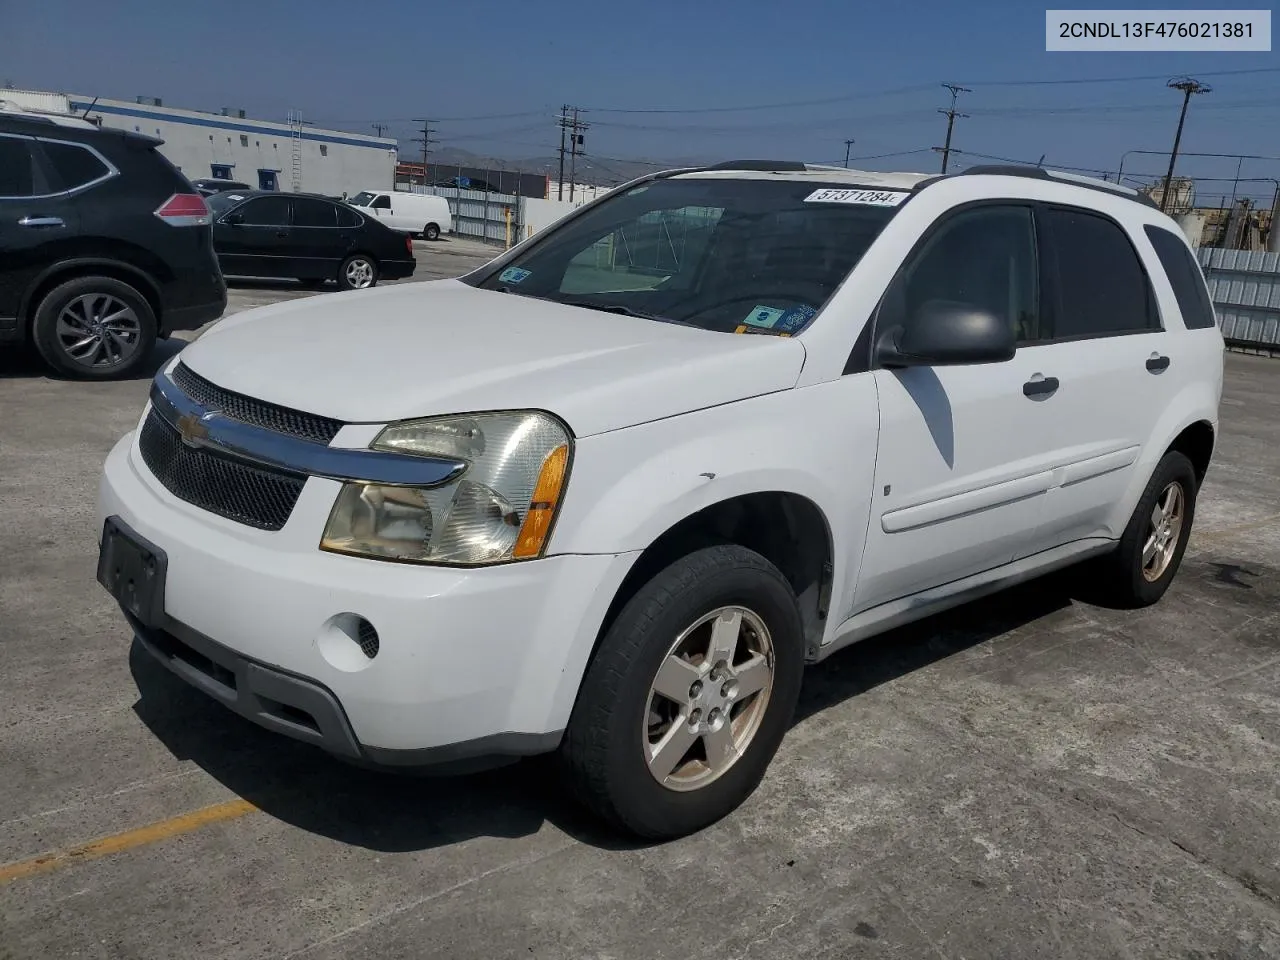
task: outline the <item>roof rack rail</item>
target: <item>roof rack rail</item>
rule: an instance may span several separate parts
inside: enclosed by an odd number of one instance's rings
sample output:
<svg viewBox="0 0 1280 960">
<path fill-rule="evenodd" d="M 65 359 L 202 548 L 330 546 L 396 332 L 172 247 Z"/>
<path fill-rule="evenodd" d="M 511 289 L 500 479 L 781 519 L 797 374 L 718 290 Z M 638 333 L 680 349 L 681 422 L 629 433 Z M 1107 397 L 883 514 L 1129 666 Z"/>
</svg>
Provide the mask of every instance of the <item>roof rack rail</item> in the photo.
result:
<svg viewBox="0 0 1280 960">
<path fill-rule="evenodd" d="M 1011 165 L 976 165 L 959 172 L 954 176 L 979 175 L 995 175 L 1020 177 L 1068 183 L 1125 198 L 1159 210 L 1159 205 L 1149 196 L 1131 188 L 1096 178 L 1039 167 Z"/>
<path fill-rule="evenodd" d="M 753 160 L 746 160 L 726 161 L 700 168 L 702 170 L 730 170 L 776 172 L 803 172 L 807 170 L 807 166 L 802 162 L 792 161 Z"/>
</svg>

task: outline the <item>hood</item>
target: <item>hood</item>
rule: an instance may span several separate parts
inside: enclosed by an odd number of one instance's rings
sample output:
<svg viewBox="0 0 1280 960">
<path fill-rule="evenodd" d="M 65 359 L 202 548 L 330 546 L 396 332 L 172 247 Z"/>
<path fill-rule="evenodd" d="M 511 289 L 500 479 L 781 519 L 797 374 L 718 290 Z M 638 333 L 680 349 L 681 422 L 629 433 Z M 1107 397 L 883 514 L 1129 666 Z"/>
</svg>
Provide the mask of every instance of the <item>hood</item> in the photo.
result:
<svg viewBox="0 0 1280 960">
<path fill-rule="evenodd" d="M 349 422 L 379 423 L 415 417 L 506 409 L 544 409 L 563 417 L 579 438 L 790 388 L 796 383 L 806 354 L 796 339 L 718 333 L 475 288 L 454 279 L 380 286 L 373 289 L 309 297 L 247 311 L 221 321 L 181 353 L 183 362 L 216 385 L 270 402 Z"/>
</svg>

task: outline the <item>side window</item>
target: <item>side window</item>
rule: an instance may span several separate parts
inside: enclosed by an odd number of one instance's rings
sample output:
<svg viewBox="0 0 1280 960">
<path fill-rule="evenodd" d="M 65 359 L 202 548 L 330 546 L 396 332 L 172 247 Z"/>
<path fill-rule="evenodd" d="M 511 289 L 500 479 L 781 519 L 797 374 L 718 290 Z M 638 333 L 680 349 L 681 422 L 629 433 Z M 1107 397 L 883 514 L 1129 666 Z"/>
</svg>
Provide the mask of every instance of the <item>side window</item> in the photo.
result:
<svg viewBox="0 0 1280 960">
<path fill-rule="evenodd" d="M 29 197 L 35 194 L 32 141 L 28 139 L 0 136 L 0 197 Z"/>
<path fill-rule="evenodd" d="M 391 209 L 391 204 L 389 196 L 385 195 L 380 195 L 373 200 L 369 205 L 373 209 Z"/>
<path fill-rule="evenodd" d="M 1187 245 L 1181 238 L 1170 231 L 1147 224 L 1144 229 L 1154 248 L 1173 289 L 1185 327 L 1189 329 L 1205 329 L 1216 325 L 1215 313 L 1200 269 Z"/>
<path fill-rule="evenodd" d="M 53 171 L 57 189 L 70 190 L 80 187 L 106 176 L 110 171 L 96 155 L 80 146 L 70 144 L 41 141 L 41 148 Z"/>
<path fill-rule="evenodd" d="M 325 227 L 332 228 L 336 226 L 336 206 L 325 201 L 306 197 L 294 197 L 293 202 L 293 225 L 299 227 Z"/>
<path fill-rule="evenodd" d="M 238 211 L 243 218 L 242 222 L 247 225 L 276 226 L 288 226 L 290 221 L 290 201 L 287 195 L 267 197 L 259 197 L 243 205 Z"/>
<path fill-rule="evenodd" d="M 1041 340 L 1040 301 L 1034 221 L 1031 207 L 990 205 L 961 212 L 945 219 L 935 233 L 904 267 L 891 286 L 879 319 L 880 326 L 909 325 L 925 303 L 936 300 L 956 302 L 982 308 L 1005 320 L 1014 329 L 1019 343 Z"/>
<path fill-rule="evenodd" d="M 342 204 L 336 205 L 338 226 L 345 228 L 353 228 L 361 225 L 362 219 L 358 213 L 347 206 Z"/>
<path fill-rule="evenodd" d="M 1112 220 L 1091 212 L 1061 208 L 1047 208 L 1043 214 L 1054 252 L 1057 270 L 1058 309 L 1055 315 L 1053 339 L 1067 339 L 1149 331 L 1159 328 L 1152 291 L 1138 255 L 1124 230 Z"/>
</svg>

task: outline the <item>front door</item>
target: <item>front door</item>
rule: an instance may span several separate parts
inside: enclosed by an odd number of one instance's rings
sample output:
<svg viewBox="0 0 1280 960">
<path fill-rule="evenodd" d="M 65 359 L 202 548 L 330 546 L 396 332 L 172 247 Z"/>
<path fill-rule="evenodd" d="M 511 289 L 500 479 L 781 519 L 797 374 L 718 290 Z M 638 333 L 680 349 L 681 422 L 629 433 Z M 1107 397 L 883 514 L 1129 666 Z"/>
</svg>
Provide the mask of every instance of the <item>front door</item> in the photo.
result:
<svg viewBox="0 0 1280 960">
<path fill-rule="evenodd" d="M 1019 350 L 1011 361 L 987 364 L 875 370 L 880 416 L 873 505 L 852 613 L 1010 563 L 1034 531 L 1049 476 L 1043 465 L 1046 438 L 1035 430 L 1039 406 L 1024 395 L 1023 384 L 1034 376 L 1037 359 Z M 876 318 L 878 331 L 909 323 L 925 302 L 932 300 L 959 302 L 993 312 L 1015 327 L 1020 343 L 1038 340 L 1041 314 L 1040 283 L 1032 206 L 1007 203 L 972 207 L 945 216 L 931 230 L 894 279 Z"/>
<path fill-rule="evenodd" d="M 290 198 L 286 193 L 253 198 L 230 211 L 215 226 L 215 246 L 224 275 L 249 277 L 293 277 L 290 214 Z"/>
</svg>

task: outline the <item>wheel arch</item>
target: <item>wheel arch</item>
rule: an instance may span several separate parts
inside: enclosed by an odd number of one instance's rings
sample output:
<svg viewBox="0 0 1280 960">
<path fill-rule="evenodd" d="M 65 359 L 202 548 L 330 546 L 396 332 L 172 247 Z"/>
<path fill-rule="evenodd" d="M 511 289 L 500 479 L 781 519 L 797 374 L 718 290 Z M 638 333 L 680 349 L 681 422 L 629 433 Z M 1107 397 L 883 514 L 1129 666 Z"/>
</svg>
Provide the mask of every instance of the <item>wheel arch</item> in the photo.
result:
<svg viewBox="0 0 1280 960">
<path fill-rule="evenodd" d="M 159 288 L 154 279 L 141 269 L 130 264 L 106 258 L 84 257 L 62 261 L 45 269 L 31 285 L 20 305 L 19 314 L 25 336 L 30 337 L 36 311 L 49 292 L 62 283 L 83 277 L 102 276 L 117 280 L 135 288 L 141 293 L 151 309 L 158 329 L 162 319 L 162 307 Z"/>
<path fill-rule="evenodd" d="M 796 594 L 800 606 L 807 651 L 816 651 L 821 642 L 829 609 L 834 567 L 834 542 L 830 522 L 821 507 L 807 496 L 787 490 L 765 490 L 735 495 L 704 506 L 669 524 L 637 557 L 618 588 L 601 622 L 588 662 L 595 653 L 602 638 L 626 604 L 644 584 L 672 562 L 702 547 L 722 543 L 733 543 L 761 554 L 780 570 Z"/>
</svg>

